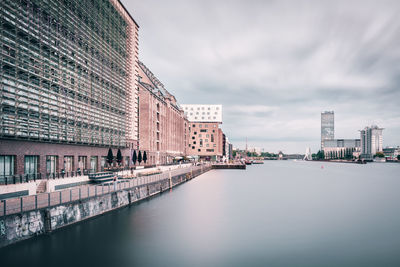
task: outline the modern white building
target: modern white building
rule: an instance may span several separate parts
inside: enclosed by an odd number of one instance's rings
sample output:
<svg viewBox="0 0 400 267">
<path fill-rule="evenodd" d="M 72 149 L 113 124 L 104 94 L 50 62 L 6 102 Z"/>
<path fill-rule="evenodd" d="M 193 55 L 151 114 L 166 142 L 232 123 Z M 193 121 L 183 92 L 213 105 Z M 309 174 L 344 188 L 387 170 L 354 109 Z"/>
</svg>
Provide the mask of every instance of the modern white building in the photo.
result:
<svg viewBox="0 0 400 267">
<path fill-rule="evenodd" d="M 358 156 L 360 151 L 360 139 L 334 139 L 330 140 L 325 140 L 324 142 L 324 146 L 323 150 L 325 158 L 326 159 L 345 158 L 349 157 Z"/>
<path fill-rule="evenodd" d="M 374 125 L 370 126 L 372 127 L 366 127 L 362 130 L 360 131 L 361 147 L 361 158 L 369 160 L 372 160 L 374 155 L 378 152 L 383 152 L 383 136 L 382 134 L 383 128 L 379 128 L 378 126 Z"/>
<path fill-rule="evenodd" d="M 183 109 L 187 117 L 190 122 L 217 122 L 222 123 L 222 105 L 218 105 L 196 104 L 182 104 L 181 106 Z"/>
</svg>

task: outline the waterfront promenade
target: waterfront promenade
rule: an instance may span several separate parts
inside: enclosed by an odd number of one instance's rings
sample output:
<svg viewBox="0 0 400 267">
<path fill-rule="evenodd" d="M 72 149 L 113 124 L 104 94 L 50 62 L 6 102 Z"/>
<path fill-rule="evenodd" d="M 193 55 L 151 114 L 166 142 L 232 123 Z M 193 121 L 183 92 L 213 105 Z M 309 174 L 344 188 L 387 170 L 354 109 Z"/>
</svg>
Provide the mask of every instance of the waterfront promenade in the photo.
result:
<svg viewBox="0 0 400 267">
<path fill-rule="evenodd" d="M 162 173 L 129 179 L 120 179 L 115 182 L 108 182 L 101 184 L 87 184 L 53 192 L 32 195 L 21 197 L 6 199 L 0 201 L 0 216 L 8 215 L 35 210 L 68 203 L 102 195 L 117 191 L 155 183 L 176 176 L 187 173 L 191 173 L 195 170 L 202 169 L 203 165 L 199 166 L 192 166 L 191 164 L 187 164 L 181 168 L 177 164 L 175 169 L 170 170 L 171 166 L 161 166 Z M 205 168 L 208 165 L 204 165 Z"/>
</svg>

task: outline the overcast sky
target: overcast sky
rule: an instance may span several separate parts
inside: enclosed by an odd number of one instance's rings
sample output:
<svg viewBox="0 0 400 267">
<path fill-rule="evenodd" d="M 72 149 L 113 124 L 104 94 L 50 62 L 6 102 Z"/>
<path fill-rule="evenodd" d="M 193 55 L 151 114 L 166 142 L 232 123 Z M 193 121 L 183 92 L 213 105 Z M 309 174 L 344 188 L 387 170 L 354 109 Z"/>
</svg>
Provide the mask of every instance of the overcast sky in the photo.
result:
<svg viewBox="0 0 400 267">
<path fill-rule="evenodd" d="M 335 110 L 335 138 L 359 138 L 359 130 L 367 125 L 376 124 L 383 128 L 384 146 L 400 145 L 400 1 L 369 0 L 355 1 L 308 1 L 294 0 L 290 1 L 274 0 L 266 1 L 168 0 L 121 0 L 139 25 L 139 57 L 177 98 L 180 104 L 223 104 L 223 129 L 234 146 L 243 147 L 247 136 L 249 146 L 258 146 L 269 152 L 304 153 L 307 146 L 314 152 L 320 147 L 320 111 Z"/>
</svg>

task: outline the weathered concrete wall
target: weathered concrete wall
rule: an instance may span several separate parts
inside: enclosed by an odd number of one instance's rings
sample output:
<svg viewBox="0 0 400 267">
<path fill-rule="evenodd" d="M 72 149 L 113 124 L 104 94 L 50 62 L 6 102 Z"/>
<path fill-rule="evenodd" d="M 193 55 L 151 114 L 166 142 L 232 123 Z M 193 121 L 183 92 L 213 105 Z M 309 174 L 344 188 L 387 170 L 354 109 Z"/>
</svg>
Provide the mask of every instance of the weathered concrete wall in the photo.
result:
<svg viewBox="0 0 400 267">
<path fill-rule="evenodd" d="M 198 171 L 192 173 L 184 174 L 157 182 L 149 184 L 122 190 L 86 199 L 42 209 L 12 215 L 8 215 L 0 218 L 0 247 L 6 246 L 10 244 L 52 231 L 105 213 L 128 205 L 169 189 L 195 177 L 202 173 Z M 210 169 L 204 168 L 203 173 Z"/>
</svg>

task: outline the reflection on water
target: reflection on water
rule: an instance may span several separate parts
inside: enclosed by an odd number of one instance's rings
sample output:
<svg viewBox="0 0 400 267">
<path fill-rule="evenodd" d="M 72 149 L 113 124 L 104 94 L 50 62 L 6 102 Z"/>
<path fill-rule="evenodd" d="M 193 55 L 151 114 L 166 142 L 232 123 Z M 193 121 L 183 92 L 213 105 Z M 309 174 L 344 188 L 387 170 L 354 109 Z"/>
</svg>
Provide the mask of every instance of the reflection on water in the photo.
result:
<svg viewBox="0 0 400 267">
<path fill-rule="evenodd" d="M 44 236 L 29 240 L 0 250 L 1 266 L 196 266 L 400 266 L 400 175 L 400 164 L 370 164 L 366 165 L 284 161 L 266 161 L 264 165 L 248 166 L 248 170 L 217 170 L 209 172 L 183 185 L 150 200 Z"/>
</svg>

